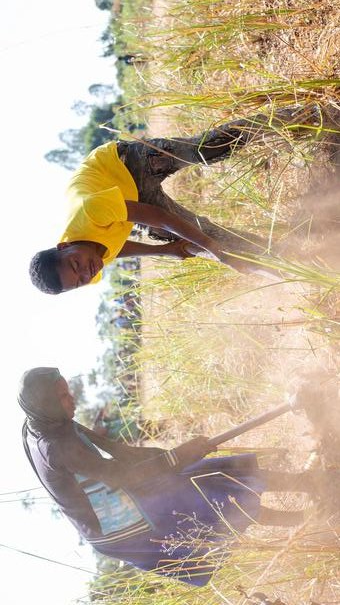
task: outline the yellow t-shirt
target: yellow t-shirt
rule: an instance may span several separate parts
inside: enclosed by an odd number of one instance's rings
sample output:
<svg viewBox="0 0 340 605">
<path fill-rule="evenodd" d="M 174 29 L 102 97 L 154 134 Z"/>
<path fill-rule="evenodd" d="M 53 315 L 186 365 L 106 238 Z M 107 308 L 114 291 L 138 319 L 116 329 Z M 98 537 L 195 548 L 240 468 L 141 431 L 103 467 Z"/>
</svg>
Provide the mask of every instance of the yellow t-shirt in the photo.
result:
<svg viewBox="0 0 340 605">
<path fill-rule="evenodd" d="M 125 200 L 138 201 L 138 191 L 135 183 L 129 171 L 119 158 L 116 142 L 110 142 L 95 148 L 75 172 L 67 189 L 67 196 L 70 202 L 70 210 L 65 231 L 60 238 L 60 242 L 72 242 L 85 240 L 97 242 L 105 246 L 107 250 L 103 259 L 105 265 L 111 262 L 117 255 L 126 241 L 133 227 L 133 223 L 127 221 L 127 210 Z M 96 282 L 100 280 L 101 272 L 91 281 Z"/>
</svg>

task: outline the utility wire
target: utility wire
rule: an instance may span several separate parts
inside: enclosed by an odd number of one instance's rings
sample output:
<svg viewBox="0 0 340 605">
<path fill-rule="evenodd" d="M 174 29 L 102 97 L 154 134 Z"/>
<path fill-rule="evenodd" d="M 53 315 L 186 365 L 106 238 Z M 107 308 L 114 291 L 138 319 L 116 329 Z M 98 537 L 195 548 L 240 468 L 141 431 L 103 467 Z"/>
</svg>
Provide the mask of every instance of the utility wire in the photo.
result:
<svg viewBox="0 0 340 605">
<path fill-rule="evenodd" d="M 74 569 L 78 571 L 89 573 L 89 574 L 99 576 L 98 572 L 94 572 L 90 570 L 61 562 L 42 556 L 32 553 L 13 547 L 6 545 L 0 543 L 0 547 L 28 556 L 49 562 L 58 565 Z"/>
<path fill-rule="evenodd" d="M 0 504 L 5 503 L 24 502 L 30 501 L 28 502 L 33 503 L 34 503 L 39 500 L 39 501 L 43 500 L 48 501 L 52 501 L 50 500 L 52 499 L 47 496 L 36 497 L 32 497 L 28 496 L 27 498 L 23 497 L 23 498 L 14 499 L 6 500 L 1 500 L 0 498 Z"/>
<path fill-rule="evenodd" d="M 38 486 L 40 487 L 36 487 L 24 490 L 25 489 L 6 492 L 0 492 L 0 497 L 3 496 L 15 494 L 31 492 L 32 491 L 42 489 L 42 486 Z"/>
<path fill-rule="evenodd" d="M 74 26 L 51 31 L 45 32 L 39 35 L 37 34 L 35 37 L 21 40 L 0 48 L 0 54 L 6 53 L 6 52 L 17 48 L 21 46 L 25 46 L 35 44 L 42 41 L 46 40 L 50 41 L 51 37 L 63 36 L 66 34 L 72 34 L 75 32 L 82 32 L 82 30 L 86 30 L 98 28 L 98 27 L 103 25 L 99 23 L 97 24 L 93 24 L 78 26 Z"/>
</svg>

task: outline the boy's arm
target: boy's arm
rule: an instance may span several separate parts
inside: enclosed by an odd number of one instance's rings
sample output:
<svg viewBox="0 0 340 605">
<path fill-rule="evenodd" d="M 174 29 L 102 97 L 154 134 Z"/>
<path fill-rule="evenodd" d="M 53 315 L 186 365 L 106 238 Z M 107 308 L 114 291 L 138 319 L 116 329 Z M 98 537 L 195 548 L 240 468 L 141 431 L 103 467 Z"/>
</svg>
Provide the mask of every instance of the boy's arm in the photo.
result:
<svg viewBox="0 0 340 605">
<path fill-rule="evenodd" d="M 226 254 L 220 248 L 219 244 L 213 239 L 208 236 L 198 227 L 179 216 L 164 209 L 150 204 L 142 203 L 137 203 L 130 201 L 126 201 L 128 215 L 127 220 L 131 222 L 153 227 L 164 229 L 193 244 L 208 251 L 223 262 L 227 262 L 228 264 L 232 264 L 232 257 L 226 260 Z"/>
<path fill-rule="evenodd" d="M 170 256 L 176 258 L 182 259 L 193 256 L 193 255 L 185 249 L 185 245 L 189 244 L 188 240 L 178 239 L 176 241 L 158 245 L 152 245 L 144 243 L 127 240 L 123 247 L 118 254 L 117 258 L 136 256 Z"/>
</svg>

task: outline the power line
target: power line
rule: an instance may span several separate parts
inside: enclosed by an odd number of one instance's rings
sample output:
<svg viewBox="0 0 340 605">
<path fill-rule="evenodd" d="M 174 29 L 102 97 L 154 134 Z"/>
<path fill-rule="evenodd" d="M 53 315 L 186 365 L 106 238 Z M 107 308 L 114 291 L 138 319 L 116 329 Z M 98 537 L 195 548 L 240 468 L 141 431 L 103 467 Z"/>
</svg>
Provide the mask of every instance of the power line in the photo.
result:
<svg viewBox="0 0 340 605">
<path fill-rule="evenodd" d="M 51 501 L 51 500 L 48 496 L 34 497 L 27 496 L 25 499 L 25 497 L 16 499 L 5 500 L 1 500 L 0 498 L 0 504 L 5 503 L 24 502 L 30 501 L 28 502 L 33 503 L 34 503 L 39 500 L 39 501 L 43 500 L 48 501 L 46 500 Z"/>
<path fill-rule="evenodd" d="M 89 574 L 99 576 L 98 572 L 94 572 L 90 570 L 61 562 L 42 556 L 26 551 L 13 547 L 6 545 L 0 543 L 0 547 L 28 556 L 49 562 L 58 565 L 74 569 L 78 571 L 89 573 Z"/>
<path fill-rule="evenodd" d="M 76 26 L 45 32 L 32 38 L 24 39 L 14 43 L 0 48 L 0 54 L 2 54 L 17 48 L 21 46 L 25 46 L 34 44 L 41 41 L 47 40 L 49 41 L 52 37 L 62 35 L 68 34 L 72 34 L 75 32 L 82 32 L 82 30 L 86 30 L 98 28 L 98 27 L 103 25 L 99 23 L 97 24 L 92 24 L 88 25 Z"/>
<path fill-rule="evenodd" d="M 34 487 L 34 488 L 18 490 L 7 492 L 0 492 L 0 497 L 14 494 L 25 493 L 31 492 L 31 491 L 43 489 L 42 485 L 38 487 Z"/>
</svg>

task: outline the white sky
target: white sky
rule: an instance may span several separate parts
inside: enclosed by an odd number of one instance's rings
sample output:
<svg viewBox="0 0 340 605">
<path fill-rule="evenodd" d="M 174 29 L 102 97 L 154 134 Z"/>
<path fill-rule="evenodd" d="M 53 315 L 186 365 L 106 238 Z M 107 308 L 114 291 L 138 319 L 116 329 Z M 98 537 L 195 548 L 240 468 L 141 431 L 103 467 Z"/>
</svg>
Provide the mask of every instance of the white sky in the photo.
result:
<svg viewBox="0 0 340 605">
<path fill-rule="evenodd" d="M 1 339 L 2 434 L 0 441 L 1 470 L 0 493 L 39 485 L 25 457 L 21 442 L 21 428 L 23 416 L 16 403 L 17 382 L 25 370 L 38 365 L 57 366 L 66 378 L 89 371 L 95 365 L 100 346 L 96 333 L 95 322 L 101 287 L 95 286 L 55 297 L 42 294 L 31 285 L 27 270 L 30 258 L 36 251 L 56 244 L 63 229 L 66 206 L 64 192 L 70 173 L 44 160 L 44 154 L 59 145 L 58 132 L 80 125 L 78 119 L 70 107 L 77 99 L 88 100 L 88 86 L 98 82 L 111 84 L 114 76 L 113 60 L 100 57 L 102 46 L 98 39 L 109 19 L 109 12 L 97 10 L 94 0 L 60 0 L 53 2 L 42 0 L 2 0 L 0 7 L 0 53 L 1 87 L 0 103 L 2 223 L 1 246 L 2 286 L 0 319 Z M 91 577 L 87 574 L 47 563 L 0 547 L 0 602 L 9 605 L 69 605 L 76 598 L 87 594 L 83 583 Z M 78 535 L 67 520 L 54 521 L 46 503 L 36 507 L 34 512 L 27 514 L 19 503 L 0 503 L 0 543 L 88 569 L 95 569 L 90 547 L 78 547 Z"/>
</svg>

